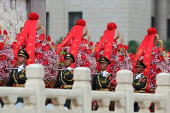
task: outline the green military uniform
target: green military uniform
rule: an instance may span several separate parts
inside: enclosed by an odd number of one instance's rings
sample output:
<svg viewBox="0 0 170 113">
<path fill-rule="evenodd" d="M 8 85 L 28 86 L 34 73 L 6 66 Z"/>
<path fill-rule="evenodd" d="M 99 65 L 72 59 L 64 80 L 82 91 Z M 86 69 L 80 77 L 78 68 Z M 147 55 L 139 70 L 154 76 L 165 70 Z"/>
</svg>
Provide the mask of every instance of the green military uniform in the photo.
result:
<svg viewBox="0 0 170 113">
<path fill-rule="evenodd" d="M 112 79 L 112 74 L 107 72 L 108 71 L 104 71 L 102 72 L 98 75 L 94 75 L 92 85 L 92 90 L 107 91 L 109 91 L 110 83 Z M 105 57 L 100 57 L 99 62 L 101 63 L 105 63 L 110 64 L 110 61 Z M 99 105 L 98 107 L 98 104 L 96 109 L 98 109 Z"/>
<path fill-rule="evenodd" d="M 145 93 L 146 88 L 147 84 L 147 77 L 143 75 L 143 73 L 139 74 L 135 77 L 137 78 L 134 78 L 133 85 L 135 93 Z M 134 102 L 134 112 L 138 112 L 140 108 L 139 109 L 138 102 Z M 147 67 L 142 63 L 144 62 L 138 61 L 137 60 L 137 65 L 135 66 L 145 68 Z"/>
<path fill-rule="evenodd" d="M 139 79 L 134 79 L 133 84 L 134 89 L 135 93 L 145 93 L 146 88 L 147 84 L 147 77 L 142 74 L 141 73 L 141 78 Z"/>
<path fill-rule="evenodd" d="M 22 71 L 18 72 L 18 70 L 12 70 L 11 74 L 10 75 L 9 81 L 7 82 L 6 86 L 20 87 L 24 87 L 25 85 L 26 79 L 27 81 L 26 74 L 26 68 L 24 65 L 24 69 Z M 19 102 L 23 102 L 23 98 L 18 98 L 17 100 L 17 104 Z"/>
<path fill-rule="evenodd" d="M 112 74 L 110 73 L 109 72 L 107 76 L 99 75 L 94 75 L 93 80 L 92 86 L 92 90 L 100 90 L 103 91 L 101 90 L 105 91 L 109 91 L 110 83 L 110 82 L 112 78 Z"/>
<path fill-rule="evenodd" d="M 22 70 L 18 71 L 19 70 L 12 70 L 12 72 L 11 72 L 9 80 L 5 86 L 21 87 L 25 87 L 25 83 L 27 79 L 26 76 L 26 66 L 24 65 L 22 65 Z M 20 49 L 18 52 L 18 56 L 23 56 L 27 59 L 29 59 L 29 56 L 25 50 Z M 23 98 L 18 98 L 16 103 L 21 102 L 23 103 Z M 21 66 L 17 67 L 18 68 Z"/>
<path fill-rule="evenodd" d="M 58 73 L 58 75 L 56 83 L 55 83 L 53 88 L 69 89 L 72 89 L 72 86 L 74 82 L 73 75 L 73 69 L 70 67 L 68 67 L 68 68 L 64 70 L 60 70 Z M 66 59 L 71 59 L 74 64 L 75 61 L 74 56 L 72 54 L 68 53 L 63 57 Z M 67 99 L 65 105 L 63 105 L 69 109 L 71 109 L 71 100 L 69 99 Z"/>
</svg>

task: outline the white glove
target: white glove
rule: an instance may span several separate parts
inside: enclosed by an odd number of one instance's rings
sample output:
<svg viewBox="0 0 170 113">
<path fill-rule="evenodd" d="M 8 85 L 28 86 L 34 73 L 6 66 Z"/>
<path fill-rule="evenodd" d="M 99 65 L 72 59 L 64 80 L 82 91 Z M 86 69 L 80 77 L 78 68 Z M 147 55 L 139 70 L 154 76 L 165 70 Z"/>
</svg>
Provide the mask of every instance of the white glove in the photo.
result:
<svg viewBox="0 0 170 113">
<path fill-rule="evenodd" d="M 18 71 L 19 72 L 23 70 L 25 68 L 23 67 L 24 65 L 21 66 L 19 66 Z"/>
<path fill-rule="evenodd" d="M 74 68 L 68 67 L 67 70 L 72 70 Z"/>
<path fill-rule="evenodd" d="M 137 75 L 136 78 L 136 79 L 140 79 L 141 77 L 141 75 Z"/>
<path fill-rule="evenodd" d="M 105 72 L 104 70 L 103 75 L 105 78 L 108 74 L 108 72 L 106 71 Z"/>
</svg>

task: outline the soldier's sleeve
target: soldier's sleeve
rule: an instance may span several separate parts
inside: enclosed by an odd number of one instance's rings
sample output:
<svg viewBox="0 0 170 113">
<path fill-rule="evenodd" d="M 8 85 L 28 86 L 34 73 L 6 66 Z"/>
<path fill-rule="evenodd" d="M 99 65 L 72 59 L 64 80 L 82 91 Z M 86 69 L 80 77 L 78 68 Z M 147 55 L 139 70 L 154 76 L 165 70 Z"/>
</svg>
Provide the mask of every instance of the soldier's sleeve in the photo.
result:
<svg viewBox="0 0 170 113">
<path fill-rule="evenodd" d="M 143 77 L 145 78 L 135 79 L 133 83 L 135 89 L 138 90 L 145 89 L 147 85 L 147 77 Z"/>
<path fill-rule="evenodd" d="M 105 87 L 109 87 L 110 85 L 110 83 L 112 79 L 112 74 L 109 73 L 106 77 L 102 76 L 103 77 L 105 82 L 102 83 L 102 86 Z"/>
<path fill-rule="evenodd" d="M 64 73 L 64 78 L 68 81 L 73 81 L 73 70 L 71 70 L 69 71 Z"/>
<path fill-rule="evenodd" d="M 22 71 L 17 73 L 21 81 L 26 81 L 27 80 L 26 75 L 26 71 L 25 67 Z"/>
<path fill-rule="evenodd" d="M 96 90 L 96 80 L 97 76 L 96 78 L 97 75 L 94 75 L 93 77 L 92 86 L 92 90 Z"/>
<path fill-rule="evenodd" d="M 12 78 L 13 74 L 13 70 L 10 75 L 10 77 L 6 85 L 4 86 L 9 86 L 13 85 Z"/>
<path fill-rule="evenodd" d="M 59 76 L 61 72 L 60 70 L 58 73 L 58 75 L 57 80 L 53 87 L 54 88 L 59 88 Z"/>
</svg>

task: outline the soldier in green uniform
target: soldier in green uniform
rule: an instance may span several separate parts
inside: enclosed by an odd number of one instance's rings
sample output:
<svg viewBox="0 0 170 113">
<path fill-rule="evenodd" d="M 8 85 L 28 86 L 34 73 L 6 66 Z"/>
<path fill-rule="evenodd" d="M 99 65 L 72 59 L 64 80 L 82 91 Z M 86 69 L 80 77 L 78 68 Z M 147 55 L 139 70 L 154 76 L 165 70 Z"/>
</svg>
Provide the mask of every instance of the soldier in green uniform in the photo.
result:
<svg viewBox="0 0 170 113">
<path fill-rule="evenodd" d="M 25 50 L 20 49 L 18 52 L 18 61 L 17 59 L 18 63 L 18 67 L 17 68 L 19 69 L 15 70 L 12 70 L 11 74 L 10 75 L 9 81 L 7 82 L 6 86 L 21 87 L 25 87 L 25 83 L 27 79 L 26 76 L 26 67 L 25 63 L 26 65 L 26 60 L 29 59 L 29 56 Z M 22 108 L 24 107 L 22 103 L 23 103 L 23 98 L 18 98 L 16 103 L 16 107 L 18 108 Z"/>
<path fill-rule="evenodd" d="M 112 74 L 107 72 L 107 69 L 106 71 L 108 64 L 109 66 L 110 62 L 106 57 L 102 57 L 99 59 L 100 65 L 101 70 L 100 75 L 94 75 L 93 80 L 92 86 L 92 90 L 107 91 L 109 91 L 110 83 L 110 82 L 112 78 Z"/>
<path fill-rule="evenodd" d="M 66 55 L 65 53 L 64 60 L 65 58 L 64 64 L 66 68 L 65 70 L 60 70 L 58 73 L 58 75 L 56 83 L 55 83 L 53 88 L 69 89 L 72 89 L 73 81 L 74 83 L 73 74 L 73 69 L 71 68 L 71 64 L 75 62 L 75 58 L 74 57 L 71 53 L 67 53 Z M 69 99 L 67 99 L 65 105 L 64 104 L 65 108 L 66 109 L 70 110 L 71 108 L 71 100 Z"/>
<path fill-rule="evenodd" d="M 143 62 L 142 62 L 138 60 L 137 63 L 136 68 L 135 69 L 137 74 L 139 74 L 134 78 L 133 85 L 135 94 L 136 93 L 145 93 L 146 88 L 147 84 L 147 77 L 143 75 L 143 72 L 146 67 Z M 138 112 L 140 108 L 139 107 L 137 102 L 135 102 L 134 105 L 134 112 Z"/>
</svg>

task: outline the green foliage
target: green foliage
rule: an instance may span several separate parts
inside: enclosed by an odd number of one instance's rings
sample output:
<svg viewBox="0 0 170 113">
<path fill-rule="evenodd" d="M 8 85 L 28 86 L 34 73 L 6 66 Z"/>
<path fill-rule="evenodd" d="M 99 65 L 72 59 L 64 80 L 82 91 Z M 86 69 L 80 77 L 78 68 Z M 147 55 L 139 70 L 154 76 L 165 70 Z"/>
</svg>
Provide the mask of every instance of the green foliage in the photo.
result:
<svg viewBox="0 0 170 113">
<path fill-rule="evenodd" d="M 130 42 L 129 40 L 128 47 L 128 53 L 132 53 L 132 54 L 136 53 L 139 46 L 137 42 L 138 41 L 132 40 Z"/>
<path fill-rule="evenodd" d="M 170 52 L 170 38 L 167 39 L 167 40 L 163 42 L 164 47 L 165 51 L 166 51 Z"/>
</svg>

